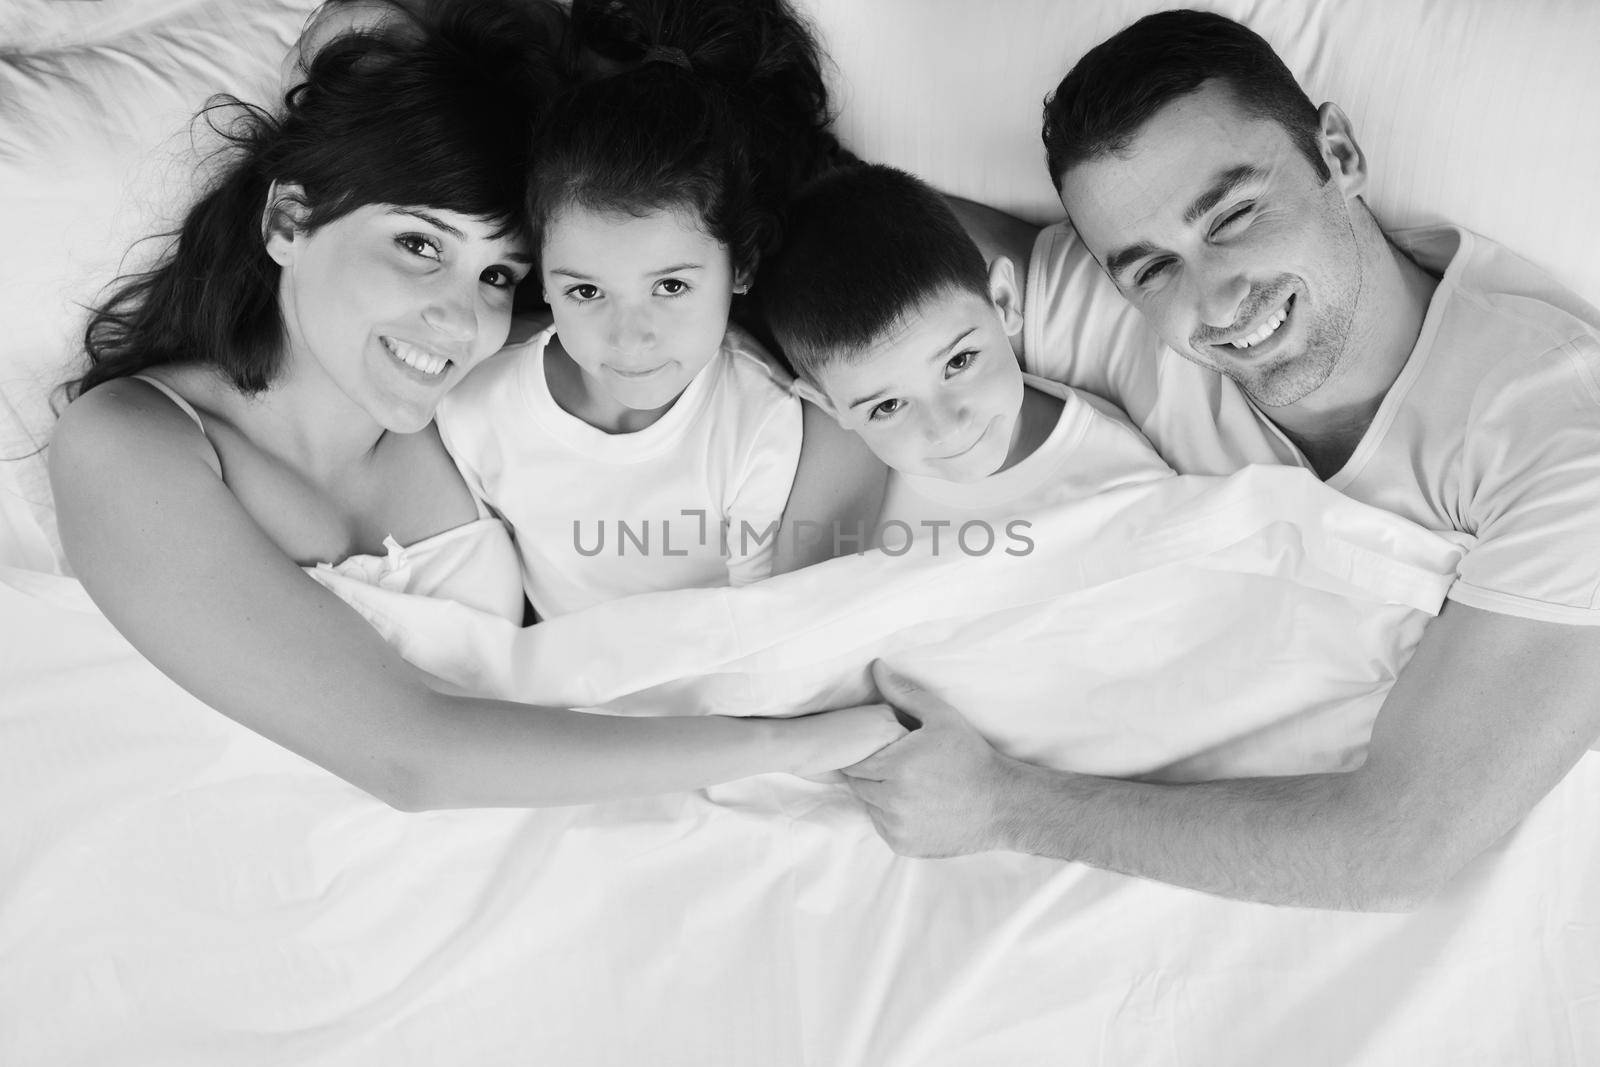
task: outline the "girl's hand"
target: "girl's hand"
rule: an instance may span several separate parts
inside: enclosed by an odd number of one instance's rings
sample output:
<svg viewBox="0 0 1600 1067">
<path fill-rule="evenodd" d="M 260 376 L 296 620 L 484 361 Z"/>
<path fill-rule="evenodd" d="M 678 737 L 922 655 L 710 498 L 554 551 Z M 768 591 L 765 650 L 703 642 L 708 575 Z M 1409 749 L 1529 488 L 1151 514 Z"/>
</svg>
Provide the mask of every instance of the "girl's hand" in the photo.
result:
<svg viewBox="0 0 1600 1067">
<path fill-rule="evenodd" d="M 810 777 L 855 764 L 906 735 L 908 731 L 899 722 L 893 709 L 885 704 L 873 704 L 817 713 L 774 721 L 779 728 L 778 742 L 785 769 L 796 775 Z"/>
</svg>

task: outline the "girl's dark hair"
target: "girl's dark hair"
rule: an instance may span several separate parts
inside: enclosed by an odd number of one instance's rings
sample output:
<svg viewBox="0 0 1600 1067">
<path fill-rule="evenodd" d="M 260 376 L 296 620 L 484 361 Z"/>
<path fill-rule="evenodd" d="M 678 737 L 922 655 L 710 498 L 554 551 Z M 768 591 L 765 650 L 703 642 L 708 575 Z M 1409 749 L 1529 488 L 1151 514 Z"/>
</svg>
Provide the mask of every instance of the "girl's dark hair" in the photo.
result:
<svg viewBox="0 0 1600 1067">
<path fill-rule="evenodd" d="M 290 89 L 280 116 L 227 97 L 216 99 L 199 116 L 228 143 L 220 150 L 232 157 L 210 188 L 190 209 L 155 268 L 118 279 L 88 320 L 84 342 L 91 367 L 67 387 L 68 398 L 160 363 L 210 364 L 247 395 L 266 389 L 278 372 L 284 331 L 278 300 L 280 268 L 264 250 L 263 215 L 273 181 L 300 187 L 298 229 L 309 232 L 367 205 L 382 203 L 435 207 L 500 223 L 499 233 L 529 232 L 524 182 L 537 109 L 555 94 L 560 83 L 563 16 L 554 4 L 524 0 L 514 5 L 476 3 L 428 9 L 397 33 L 353 34 L 332 40 L 310 63 L 305 82 Z"/>
<path fill-rule="evenodd" d="M 820 49 L 809 28 L 783 0 L 573 0 L 571 33 L 574 45 L 599 72 L 570 89 L 550 107 L 536 139 L 535 166 L 530 179 L 530 206 L 537 244 L 552 219 L 567 206 L 635 214 L 662 209 L 690 209 L 711 236 L 727 245 L 736 272 L 749 272 L 778 243 L 783 208 L 793 190 L 844 156 L 829 128 L 830 116 Z"/>
</svg>

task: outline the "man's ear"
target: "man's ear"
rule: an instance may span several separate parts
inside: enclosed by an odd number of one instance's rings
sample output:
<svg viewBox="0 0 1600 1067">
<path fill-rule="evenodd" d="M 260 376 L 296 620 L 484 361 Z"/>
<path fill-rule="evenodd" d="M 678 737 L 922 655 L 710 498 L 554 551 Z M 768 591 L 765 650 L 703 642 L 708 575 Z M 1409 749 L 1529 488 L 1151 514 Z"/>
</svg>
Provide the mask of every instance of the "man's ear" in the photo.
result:
<svg viewBox="0 0 1600 1067">
<path fill-rule="evenodd" d="M 815 386 L 802 378 L 796 378 L 792 386 L 794 393 L 802 399 L 814 405 L 829 415 L 836 423 L 840 422 L 839 414 L 827 396 Z"/>
<path fill-rule="evenodd" d="M 1318 140 L 1323 159 L 1346 199 L 1354 199 L 1366 191 L 1368 176 L 1367 164 L 1364 153 L 1355 138 L 1351 121 L 1338 105 L 1326 101 L 1318 108 L 1319 122 Z"/>
<path fill-rule="evenodd" d="M 989 296 L 1016 355 L 1020 358 L 1023 353 L 1023 326 L 1024 322 L 1023 297 L 1014 262 L 1007 256 L 998 256 L 989 263 Z"/>
<path fill-rule="evenodd" d="M 262 239 L 269 256 L 281 266 L 288 266 L 293 260 L 298 238 L 305 233 L 304 222 L 308 213 L 303 201 L 303 189 L 296 184 L 273 181 L 269 187 L 261 222 Z"/>
</svg>

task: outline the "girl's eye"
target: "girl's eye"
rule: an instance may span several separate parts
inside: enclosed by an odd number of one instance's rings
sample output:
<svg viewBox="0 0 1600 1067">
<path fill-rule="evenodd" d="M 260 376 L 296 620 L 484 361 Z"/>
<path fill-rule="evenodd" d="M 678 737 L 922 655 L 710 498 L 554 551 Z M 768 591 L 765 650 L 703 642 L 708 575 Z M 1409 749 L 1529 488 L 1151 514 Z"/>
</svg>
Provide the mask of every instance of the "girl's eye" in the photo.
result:
<svg viewBox="0 0 1600 1067">
<path fill-rule="evenodd" d="M 433 239 L 424 235 L 412 233 L 399 235 L 395 240 L 397 244 L 413 255 L 423 258 L 436 261 L 442 258 L 442 249 L 439 243 Z"/>
<path fill-rule="evenodd" d="M 663 295 L 672 296 L 680 295 L 690 288 L 684 280 L 673 278 L 666 278 L 656 283 L 656 290 Z"/>
<path fill-rule="evenodd" d="M 946 364 L 947 371 L 959 373 L 969 368 L 977 361 L 979 354 L 977 350 L 965 350 L 951 357 Z"/>
<path fill-rule="evenodd" d="M 596 299 L 600 292 L 597 286 L 587 283 L 581 283 L 570 287 L 564 292 L 568 297 L 578 302 L 587 302 Z"/>
<path fill-rule="evenodd" d="M 1164 274 L 1171 263 L 1171 259 L 1159 259 L 1145 266 L 1138 274 L 1135 280 L 1137 285 L 1144 286 L 1154 281 Z"/>
<path fill-rule="evenodd" d="M 877 420 L 889 417 L 897 413 L 902 407 L 904 402 L 896 397 L 881 402 L 873 407 L 869 413 L 868 420 Z"/>
</svg>

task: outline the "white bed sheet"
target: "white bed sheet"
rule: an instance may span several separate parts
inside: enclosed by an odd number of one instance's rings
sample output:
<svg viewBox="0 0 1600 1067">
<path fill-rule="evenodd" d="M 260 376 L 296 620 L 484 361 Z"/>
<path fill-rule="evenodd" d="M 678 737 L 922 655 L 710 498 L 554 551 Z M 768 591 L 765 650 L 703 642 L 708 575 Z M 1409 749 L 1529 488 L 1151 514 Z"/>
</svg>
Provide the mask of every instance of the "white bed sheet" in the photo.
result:
<svg viewBox="0 0 1600 1067">
<path fill-rule="evenodd" d="M 884 1065 L 1101 1064 L 1593 1064 L 1600 1047 L 1600 756 L 1588 756 L 1512 835 L 1471 866 L 1440 899 L 1412 916 L 1357 915 L 1241 904 L 1059 862 L 1007 854 L 922 862 L 892 856 L 842 787 L 770 775 L 692 794 L 551 811 L 400 814 L 195 702 L 132 651 L 69 578 L 10 568 L 0 570 L 0 644 L 8 677 L 0 727 L 0 1062 L 36 1065 L 389 1065 L 397 1063 Z M 1343 588 L 1358 612 L 1419 612 L 1438 597 L 1450 546 L 1324 490 L 1328 511 L 1292 505 L 1174 556 L 1206 570 Z M 726 594 L 764 612 L 829 585 L 824 568 Z M 1136 537 L 1087 560 L 1088 587 L 1155 559 Z M 946 603 L 969 585 L 993 607 L 1029 587 L 995 595 L 983 570 L 943 569 Z M 803 662 L 813 641 L 831 659 L 840 640 L 815 629 L 774 644 L 781 665 Z M 1343 546 L 1386 549 L 1414 580 L 1350 566 Z M 1382 676 L 1403 653 L 1403 636 L 1373 650 Z M 886 596 L 926 597 L 916 576 Z M 1338 622 L 1315 606 L 1294 625 Z"/>
</svg>

